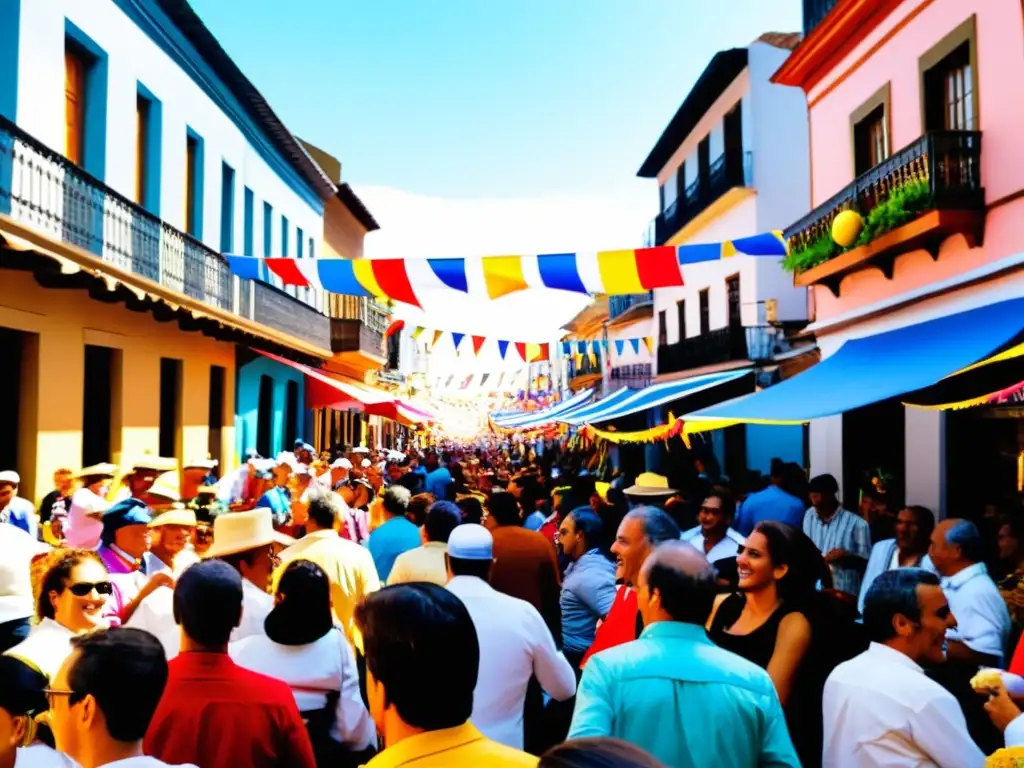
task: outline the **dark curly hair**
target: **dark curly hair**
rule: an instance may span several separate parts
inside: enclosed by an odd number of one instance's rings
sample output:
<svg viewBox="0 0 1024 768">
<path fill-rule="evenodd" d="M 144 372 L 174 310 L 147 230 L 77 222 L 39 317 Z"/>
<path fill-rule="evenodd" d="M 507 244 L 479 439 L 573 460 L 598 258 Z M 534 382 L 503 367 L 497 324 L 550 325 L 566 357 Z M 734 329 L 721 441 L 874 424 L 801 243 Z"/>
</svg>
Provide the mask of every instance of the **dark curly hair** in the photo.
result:
<svg viewBox="0 0 1024 768">
<path fill-rule="evenodd" d="M 55 611 L 49 597 L 49 592 L 54 591 L 60 594 L 64 591 L 73 569 L 80 564 L 90 560 L 97 563 L 105 568 L 103 561 L 94 551 L 85 549 L 60 549 L 53 552 L 47 556 L 40 582 L 40 587 L 36 599 L 36 613 L 38 621 L 44 618 L 54 619 Z"/>
</svg>

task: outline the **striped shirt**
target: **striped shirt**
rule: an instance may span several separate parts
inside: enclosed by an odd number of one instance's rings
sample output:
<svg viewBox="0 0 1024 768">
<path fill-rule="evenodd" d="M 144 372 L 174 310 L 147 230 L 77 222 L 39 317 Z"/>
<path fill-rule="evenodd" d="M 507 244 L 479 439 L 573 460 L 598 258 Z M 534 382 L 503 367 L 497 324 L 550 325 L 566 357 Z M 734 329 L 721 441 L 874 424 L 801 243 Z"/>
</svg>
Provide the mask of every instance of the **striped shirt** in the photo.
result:
<svg viewBox="0 0 1024 768">
<path fill-rule="evenodd" d="M 806 511 L 803 522 L 803 531 L 814 543 L 823 555 L 837 548 L 845 550 L 848 554 L 868 560 L 871 552 L 870 529 L 866 521 L 853 513 L 841 508 L 825 523 L 813 507 Z M 855 596 L 859 595 L 862 579 L 862 571 L 836 562 L 830 564 L 833 575 L 834 589 Z"/>
</svg>

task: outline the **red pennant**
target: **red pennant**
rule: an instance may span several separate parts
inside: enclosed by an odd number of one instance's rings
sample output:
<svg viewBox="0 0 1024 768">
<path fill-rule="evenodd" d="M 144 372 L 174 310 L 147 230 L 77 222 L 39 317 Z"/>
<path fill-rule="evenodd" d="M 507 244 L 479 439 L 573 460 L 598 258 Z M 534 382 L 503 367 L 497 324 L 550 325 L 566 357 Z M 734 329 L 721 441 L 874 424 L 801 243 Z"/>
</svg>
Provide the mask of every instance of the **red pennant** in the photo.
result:
<svg viewBox="0 0 1024 768">
<path fill-rule="evenodd" d="M 476 354 L 477 356 L 485 341 L 485 337 L 479 336 L 472 336 L 472 344 L 475 356 Z"/>
<path fill-rule="evenodd" d="M 515 348 L 519 355 L 521 359 L 525 362 L 529 362 L 527 359 L 527 344 L 524 342 L 515 342 Z"/>
</svg>

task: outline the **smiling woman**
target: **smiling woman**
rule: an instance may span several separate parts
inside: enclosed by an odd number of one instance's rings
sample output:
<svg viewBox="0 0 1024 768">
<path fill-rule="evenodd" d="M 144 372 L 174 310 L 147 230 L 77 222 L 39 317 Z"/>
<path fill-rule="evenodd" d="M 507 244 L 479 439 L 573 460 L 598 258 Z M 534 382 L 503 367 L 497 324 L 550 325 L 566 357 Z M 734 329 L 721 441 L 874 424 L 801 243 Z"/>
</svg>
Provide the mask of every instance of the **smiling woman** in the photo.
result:
<svg viewBox="0 0 1024 768">
<path fill-rule="evenodd" d="M 45 674 L 52 680 L 60 666 L 71 651 L 71 638 L 80 633 L 109 627 L 109 619 L 104 615 L 108 599 L 114 590 L 108 573 L 99 556 L 94 551 L 78 549 L 66 549 L 49 553 L 41 563 L 39 580 L 36 590 L 38 623 L 24 641 L 10 649 L 6 654 L 19 658 Z"/>
</svg>

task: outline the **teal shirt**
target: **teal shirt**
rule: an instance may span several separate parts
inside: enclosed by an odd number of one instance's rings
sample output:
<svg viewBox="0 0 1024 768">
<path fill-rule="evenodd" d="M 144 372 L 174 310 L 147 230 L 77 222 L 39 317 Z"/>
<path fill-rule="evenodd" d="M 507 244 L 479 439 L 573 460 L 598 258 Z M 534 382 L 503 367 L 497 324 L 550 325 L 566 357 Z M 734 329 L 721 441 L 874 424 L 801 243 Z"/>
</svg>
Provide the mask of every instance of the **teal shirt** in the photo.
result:
<svg viewBox="0 0 1024 768">
<path fill-rule="evenodd" d="M 419 529 L 405 517 L 395 517 L 386 521 L 371 533 L 368 542 L 368 546 L 376 567 L 381 584 L 386 583 L 395 561 L 399 555 L 407 551 L 418 548 L 422 543 Z"/>
<path fill-rule="evenodd" d="M 624 739 L 644 749 L 672 768 L 759 768 L 777 767 L 800 768 L 775 688 L 767 673 L 752 663 L 711 643 L 702 626 L 675 622 L 659 622 L 646 627 L 638 640 L 606 650 L 589 659 L 582 676 L 569 738 L 610 736 Z"/>
</svg>

